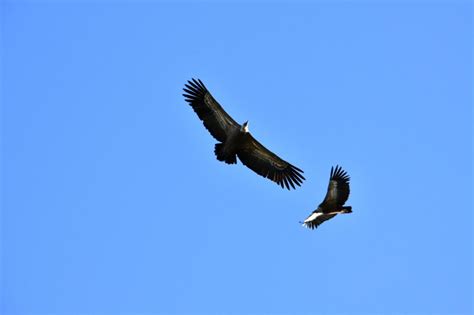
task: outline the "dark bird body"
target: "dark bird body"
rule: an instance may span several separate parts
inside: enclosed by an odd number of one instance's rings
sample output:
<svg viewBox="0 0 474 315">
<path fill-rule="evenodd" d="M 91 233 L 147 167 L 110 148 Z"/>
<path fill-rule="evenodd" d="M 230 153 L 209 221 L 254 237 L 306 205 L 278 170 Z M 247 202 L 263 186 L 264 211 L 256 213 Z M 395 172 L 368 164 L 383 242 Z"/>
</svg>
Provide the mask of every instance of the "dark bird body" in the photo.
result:
<svg viewBox="0 0 474 315">
<path fill-rule="evenodd" d="M 336 168 L 331 167 L 330 179 L 326 196 L 323 202 L 318 207 L 303 223 L 303 225 L 311 229 L 317 228 L 322 223 L 336 216 L 338 214 L 352 213 L 352 206 L 344 206 L 344 205 L 348 198 L 350 193 L 350 189 L 349 184 L 350 178 L 344 170 L 337 165 Z"/>
<path fill-rule="evenodd" d="M 280 158 L 275 154 L 267 149 L 254 138 L 248 130 L 248 121 L 241 125 L 236 122 L 231 116 L 227 114 L 221 106 L 214 98 L 200 80 L 191 79 L 185 86 L 183 95 L 185 99 L 203 122 L 205 127 L 215 139 L 219 141 L 215 146 L 215 154 L 218 160 L 230 164 L 237 164 L 237 156 L 241 162 L 258 174 L 275 182 L 282 187 L 290 188 L 295 188 L 295 185 L 300 186 L 305 178 L 302 176 L 303 171 Z"/>
</svg>

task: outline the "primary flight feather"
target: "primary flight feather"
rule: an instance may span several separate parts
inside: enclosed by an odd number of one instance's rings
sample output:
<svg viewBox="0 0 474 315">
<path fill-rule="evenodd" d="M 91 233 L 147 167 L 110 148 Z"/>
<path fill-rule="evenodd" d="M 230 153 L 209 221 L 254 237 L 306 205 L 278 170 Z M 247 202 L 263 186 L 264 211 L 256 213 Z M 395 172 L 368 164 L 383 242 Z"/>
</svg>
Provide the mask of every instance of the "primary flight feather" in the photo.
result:
<svg viewBox="0 0 474 315">
<path fill-rule="evenodd" d="M 294 189 L 302 184 L 305 179 L 302 174 L 302 170 L 282 159 L 259 143 L 250 133 L 248 129 L 248 121 L 241 125 L 236 122 L 221 106 L 214 98 L 207 89 L 200 79 L 191 79 L 185 86 L 183 95 L 185 99 L 203 122 L 205 127 L 215 139 L 219 141 L 215 146 L 215 154 L 218 160 L 229 164 L 233 164 L 237 163 L 236 156 L 245 165 L 258 174 L 273 181 L 283 188 Z"/>
</svg>

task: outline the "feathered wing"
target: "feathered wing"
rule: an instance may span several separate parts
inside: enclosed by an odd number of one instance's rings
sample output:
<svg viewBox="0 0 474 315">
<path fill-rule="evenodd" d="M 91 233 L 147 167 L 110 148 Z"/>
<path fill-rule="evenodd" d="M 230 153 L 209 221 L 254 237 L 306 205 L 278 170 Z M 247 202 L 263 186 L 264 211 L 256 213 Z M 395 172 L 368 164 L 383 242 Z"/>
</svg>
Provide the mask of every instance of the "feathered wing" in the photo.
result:
<svg viewBox="0 0 474 315">
<path fill-rule="evenodd" d="M 289 190 L 291 185 L 291 188 L 296 189 L 295 185 L 300 186 L 305 179 L 302 175 L 303 171 L 280 158 L 276 155 L 267 149 L 249 134 L 246 134 L 243 142 L 237 154 L 242 163 L 258 174 L 275 182 L 283 188 L 285 187 Z"/>
<path fill-rule="evenodd" d="M 337 215 L 338 214 L 325 214 L 321 212 L 317 211 L 314 211 L 311 215 L 306 218 L 304 222 L 302 222 L 304 226 L 308 228 L 313 229 L 317 228 L 319 225 L 328 220 L 333 218 L 333 217 Z"/>
<path fill-rule="evenodd" d="M 329 208 L 342 206 L 347 200 L 349 196 L 350 190 L 349 184 L 350 178 L 348 174 L 339 166 L 331 167 L 330 179 L 328 187 L 327 193 L 324 200 L 319 207 L 325 208 Z"/>
<path fill-rule="evenodd" d="M 183 89 L 186 94 L 183 94 L 186 100 L 192 107 L 202 121 L 207 130 L 211 133 L 211 135 L 219 141 L 224 142 L 226 139 L 228 132 L 234 128 L 239 128 L 240 126 L 231 116 L 227 114 L 220 104 L 216 101 L 201 81 L 201 80 L 193 79 L 187 83 Z"/>
</svg>

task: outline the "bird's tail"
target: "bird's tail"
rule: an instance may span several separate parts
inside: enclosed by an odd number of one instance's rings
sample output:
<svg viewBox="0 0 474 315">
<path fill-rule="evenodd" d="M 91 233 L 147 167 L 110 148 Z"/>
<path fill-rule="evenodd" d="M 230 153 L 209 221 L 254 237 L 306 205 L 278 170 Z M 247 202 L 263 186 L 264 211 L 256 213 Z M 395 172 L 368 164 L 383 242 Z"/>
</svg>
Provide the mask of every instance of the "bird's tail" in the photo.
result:
<svg viewBox="0 0 474 315">
<path fill-rule="evenodd" d="M 342 207 L 342 213 L 352 213 L 352 207 L 350 206 L 344 206 L 346 207 Z"/>
<path fill-rule="evenodd" d="M 223 161 L 228 164 L 235 164 L 237 163 L 236 158 L 236 154 L 234 154 L 228 155 L 224 150 L 224 144 L 222 143 L 218 143 L 216 144 L 215 145 L 215 149 L 214 151 L 216 156 L 219 161 Z"/>
</svg>

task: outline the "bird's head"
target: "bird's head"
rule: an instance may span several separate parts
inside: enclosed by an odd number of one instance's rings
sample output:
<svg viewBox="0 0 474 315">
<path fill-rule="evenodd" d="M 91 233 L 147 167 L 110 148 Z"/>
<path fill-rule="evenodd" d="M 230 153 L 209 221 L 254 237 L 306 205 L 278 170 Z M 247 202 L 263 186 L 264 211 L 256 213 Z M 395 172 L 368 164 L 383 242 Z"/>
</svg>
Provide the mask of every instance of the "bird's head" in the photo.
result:
<svg viewBox="0 0 474 315">
<path fill-rule="evenodd" d="M 243 123 L 241 127 L 241 132 L 248 133 L 249 131 L 248 125 L 248 121 L 247 121 Z"/>
</svg>

